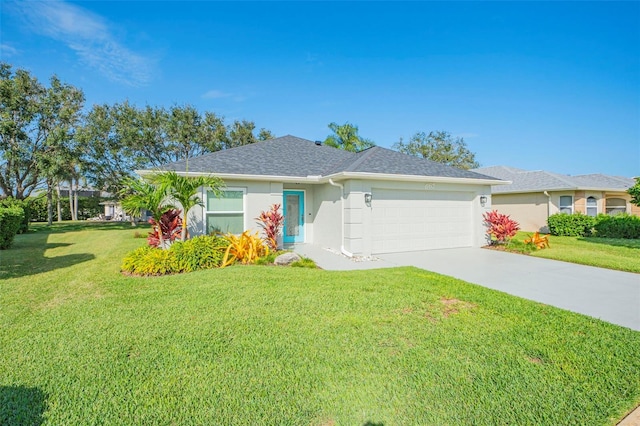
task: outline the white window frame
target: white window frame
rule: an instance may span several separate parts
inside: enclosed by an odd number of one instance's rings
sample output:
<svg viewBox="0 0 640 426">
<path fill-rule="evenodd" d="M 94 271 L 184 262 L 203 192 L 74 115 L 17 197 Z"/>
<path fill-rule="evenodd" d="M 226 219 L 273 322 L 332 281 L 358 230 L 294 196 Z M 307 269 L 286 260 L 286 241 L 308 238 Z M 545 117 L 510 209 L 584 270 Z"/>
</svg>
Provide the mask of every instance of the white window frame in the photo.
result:
<svg viewBox="0 0 640 426">
<path fill-rule="evenodd" d="M 586 215 L 590 216 L 589 211 L 590 208 L 593 209 L 595 208 L 595 214 L 592 216 L 595 217 L 598 215 L 598 199 L 594 196 L 587 196 L 585 200 L 585 211 Z M 593 199 L 595 203 L 593 206 L 589 206 L 589 199 Z"/>
<path fill-rule="evenodd" d="M 628 202 L 624 198 L 617 196 L 610 196 L 612 197 L 607 197 L 605 200 L 605 213 L 609 215 L 613 215 L 625 212 L 627 212 L 627 208 Z M 620 206 L 611 206 L 611 207 L 608 205 L 609 201 L 614 199 L 621 200 L 624 204 Z"/>
<path fill-rule="evenodd" d="M 207 224 L 207 219 L 209 215 L 213 215 L 238 214 L 242 214 L 243 229 L 239 232 L 241 233 L 248 228 L 246 228 L 246 213 L 247 209 L 246 202 L 247 188 L 243 187 L 225 187 L 219 191 L 224 192 L 241 191 L 243 195 L 242 196 L 242 203 L 243 211 L 232 211 L 226 210 L 224 211 L 208 210 L 208 193 L 210 190 L 210 188 L 203 188 L 203 193 L 202 197 L 203 203 L 203 223 L 204 233 L 207 234 L 208 233 Z"/>
<path fill-rule="evenodd" d="M 574 210 L 574 197 L 571 195 L 560 195 L 559 198 L 558 204 L 558 208 L 560 213 L 573 214 Z M 569 197 L 571 201 L 569 205 L 563 205 L 561 204 L 563 197 Z M 569 212 L 563 211 L 563 209 L 568 209 L 571 211 Z"/>
</svg>

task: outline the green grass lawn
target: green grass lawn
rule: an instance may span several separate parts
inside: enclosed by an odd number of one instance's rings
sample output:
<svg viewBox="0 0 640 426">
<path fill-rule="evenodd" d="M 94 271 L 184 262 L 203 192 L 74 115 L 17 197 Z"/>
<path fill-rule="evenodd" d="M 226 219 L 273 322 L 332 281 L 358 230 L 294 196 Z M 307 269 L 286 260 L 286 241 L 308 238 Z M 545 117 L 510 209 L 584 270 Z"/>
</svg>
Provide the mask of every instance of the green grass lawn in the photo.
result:
<svg viewBox="0 0 640 426">
<path fill-rule="evenodd" d="M 521 425 L 613 425 L 640 402 L 640 333 L 594 319 L 528 301 L 415 268 L 338 272 L 298 268 L 243 266 L 156 278 L 123 277 L 118 271 L 124 253 L 145 243 L 127 225 L 66 225 L 18 236 L 12 249 L 0 252 L 0 424 L 152 424 L 404 425 L 516 424 Z"/>
<path fill-rule="evenodd" d="M 537 257 L 545 258 L 593 266 L 630 272 L 640 273 L 640 240 L 634 239 L 618 239 L 587 237 L 571 237 L 549 236 L 550 247 L 529 253 Z M 534 233 L 531 232 L 519 232 L 513 240 L 521 242 Z"/>
</svg>

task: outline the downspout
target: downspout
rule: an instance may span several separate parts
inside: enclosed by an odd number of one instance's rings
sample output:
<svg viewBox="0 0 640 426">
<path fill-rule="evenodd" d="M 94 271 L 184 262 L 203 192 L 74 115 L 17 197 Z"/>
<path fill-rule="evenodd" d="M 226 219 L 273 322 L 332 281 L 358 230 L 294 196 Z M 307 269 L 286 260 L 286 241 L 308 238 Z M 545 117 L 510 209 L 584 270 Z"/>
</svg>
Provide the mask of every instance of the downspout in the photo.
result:
<svg viewBox="0 0 640 426">
<path fill-rule="evenodd" d="M 334 182 L 330 177 L 329 182 L 332 186 L 340 187 L 341 193 L 341 218 L 342 216 L 341 223 L 341 253 L 349 257 L 353 257 L 353 253 L 348 252 L 344 247 L 345 224 L 344 193 L 344 185 Z"/>
<path fill-rule="evenodd" d="M 543 194 L 548 197 L 547 204 L 547 229 L 548 227 L 548 221 L 550 214 L 550 208 L 551 200 L 550 202 L 551 197 L 547 190 L 543 191 Z"/>
</svg>

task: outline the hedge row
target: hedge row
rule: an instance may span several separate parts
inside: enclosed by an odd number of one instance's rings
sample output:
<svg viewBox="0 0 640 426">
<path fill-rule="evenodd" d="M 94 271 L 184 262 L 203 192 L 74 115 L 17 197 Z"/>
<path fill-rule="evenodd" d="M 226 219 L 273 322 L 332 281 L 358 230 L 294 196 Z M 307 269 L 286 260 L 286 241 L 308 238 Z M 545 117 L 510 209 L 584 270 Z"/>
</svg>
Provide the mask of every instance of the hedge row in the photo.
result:
<svg viewBox="0 0 640 426">
<path fill-rule="evenodd" d="M 596 217 L 588 216 L 581 213 L 567 214 L 560 213 L 549 216 L 548 223 L 549 230 L 552 235 L 565 236 L 592 236 L 606 238 L 618 238 L 635 239 L 640 238 L 640 217 L 635 216 L 625 213 L 614 215 L 601 214 Z"/>
<path fill-rule="evenodd" d="M 25 215 L 23 208 L 16 206 L 12 206 L 10 207 L 0 207 L 0 249 L 6 249 L 10 247 L 13 242 L 15 236 L 20 229 Z"/>
</svg>

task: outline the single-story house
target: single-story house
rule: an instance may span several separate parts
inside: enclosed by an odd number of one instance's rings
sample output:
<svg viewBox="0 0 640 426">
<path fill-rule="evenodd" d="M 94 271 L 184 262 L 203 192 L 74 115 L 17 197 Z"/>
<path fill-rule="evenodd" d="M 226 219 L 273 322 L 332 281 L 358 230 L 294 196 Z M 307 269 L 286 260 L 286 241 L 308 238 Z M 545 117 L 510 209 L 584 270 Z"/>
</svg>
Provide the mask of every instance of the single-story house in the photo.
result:
<svg viewBox="0 0 640 426">
<path fill-rule="evenodd" d="M 640 215 L 640 208 L 632 204 L 627 189 L 635 184 L 635 180 L 631 178 L 597 174 L 569 176 L 540 170 L 531 171 L 503 166 L 494 166 L 474 169 L 473 171 L 500 179 L 511 181 L 511 186 L 492 186 L 492 204 L 495 209 L 517 221 L 523 230 L 547 232 L 547 220 L 550 215 L 557 213 L 570 213 L 578 212 L 592 216 L 602 213 L 611 214 L 622 212 Z"/>
<path fill-rule="evenodd" d="M 506 183 L 495 178 L 414 157 L 376 146 L 357 153 L 349 152 L 292 136 L 285 136 L 248 145 L 220 151 L 165 165 L 160 169 L 171 170 L 184 175 L 214 175 L 224 180 L 226 186 L 220 199 L 204 187 L 201 196 L 205 207 L 189 210 L 190 235 L 196 235 L 216 231 L 240 233 L 244 230 L 260 230 L 255 218 L 274 204 L 281 204 L 284 217 L 283 243 L 309 243 L 341 251 L 348 256 L 368 256 L 373 254 L 430 249 L 477 246 L 486 245 L 486 229 L 481 215 L 490 208 L 491 186 Z"/>
</svg>

